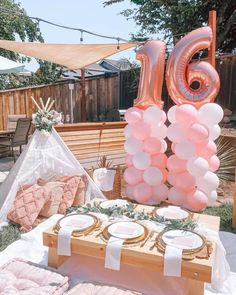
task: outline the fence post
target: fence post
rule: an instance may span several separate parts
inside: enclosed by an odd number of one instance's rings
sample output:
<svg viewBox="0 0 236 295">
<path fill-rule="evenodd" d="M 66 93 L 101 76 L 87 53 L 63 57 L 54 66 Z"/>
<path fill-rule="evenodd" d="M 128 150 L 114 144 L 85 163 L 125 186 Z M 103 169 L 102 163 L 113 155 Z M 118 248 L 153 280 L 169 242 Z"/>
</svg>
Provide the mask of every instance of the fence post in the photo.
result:
<svg viewBox="0 0 236 295">
<path fill-rule="evenodd" d="M 236 168 L 235 170 L 235 178 L 234 191 L 233 206 L 233 210 L 232 223 L 232 227 L 235 228 L 236 228 Z"/>
</svg>

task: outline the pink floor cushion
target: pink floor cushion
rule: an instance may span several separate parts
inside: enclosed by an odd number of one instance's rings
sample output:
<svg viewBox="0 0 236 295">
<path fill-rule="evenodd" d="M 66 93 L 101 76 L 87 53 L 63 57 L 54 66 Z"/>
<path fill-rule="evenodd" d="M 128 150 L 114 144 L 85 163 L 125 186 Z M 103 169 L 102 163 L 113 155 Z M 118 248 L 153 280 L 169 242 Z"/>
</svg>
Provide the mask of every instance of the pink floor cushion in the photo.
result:
<svg viewBox="0 0 236 295">
<path fill-rule="evenodd" d="M 38 186 L 40 185 L 35 184 L 24 190 L 19 191 L 16 196 L 12 206 L 8 214 L 8 219 L 13 222 L 21 225 L 21 231 L 27 231 L 31 230 L 34 222 L 38 216 L 45 203 L 50 199 L 51 195 L 51 190 L 46 187 Z"/>
<path fill-rule="evenodd" d="M 48 268 L 19 259 L 13 259 L 8 262 L 0 268 L 0 294 L 3 295 L 52 295 L 59 295 L 64 294 L 68 290 L 69 286 L 68 277 L 62 275 Z"/>
<path fill-rule="evenodd" d="M 125 290 L 117 287 L 111 286 L 101 285 L 90 283 L 81 283 L 77 285 L 68 292 L 65 294 L 70 295 L 76 295 L 80 294 L 87 295 L 132 295 L 142 295 L 142 293 L 134 291 L 129 290 Z"/>
<path fill-rule="evenodd" d="M 75 201 L 78 206 L 79 203 L 83 203 L 83 200 L 79 201 L 78 199 L 81 198 L 82 191 L 85 190 L 85 186 L 83 182 L 83 180 L 81 176 L 71 176 L 67 177 L 61 177 L 56 180 L 65 182 L 64 190 L 61 202 L 59 208 L 58 213 L 64 214 L 67 208 L 71 207 Z"/>
</svg>

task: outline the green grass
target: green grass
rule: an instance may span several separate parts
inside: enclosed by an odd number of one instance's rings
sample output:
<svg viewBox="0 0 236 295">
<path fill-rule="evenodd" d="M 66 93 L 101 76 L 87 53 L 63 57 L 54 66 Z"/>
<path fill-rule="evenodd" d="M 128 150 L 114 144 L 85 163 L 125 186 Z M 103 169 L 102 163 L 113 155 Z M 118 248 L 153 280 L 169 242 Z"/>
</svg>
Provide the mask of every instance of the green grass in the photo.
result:
<svg viewBox="0 0 236 295">
<path fill-rule="evenodd" d="M 21 234 L 18 225 L 11 224 L 9 223 L 8 225 L 4 226 L 0 229 L 0 251 L 2 251 L 9 245 L 15 241 L 19 239 L 20 239 Z"/>
<path fill-rule="evenodd" d="M 210 207 L 206 208 L 203 212 L 203 214 L 218 216 L 220 217 L 220 230 L 229 232 L 236 233 L 236 229 L 233 229 L 232 226 L 232 220 L 233 208 L 233 204 L 229 203 L 225 203 L 221 205 L 216 207 Z"/>
</svg>

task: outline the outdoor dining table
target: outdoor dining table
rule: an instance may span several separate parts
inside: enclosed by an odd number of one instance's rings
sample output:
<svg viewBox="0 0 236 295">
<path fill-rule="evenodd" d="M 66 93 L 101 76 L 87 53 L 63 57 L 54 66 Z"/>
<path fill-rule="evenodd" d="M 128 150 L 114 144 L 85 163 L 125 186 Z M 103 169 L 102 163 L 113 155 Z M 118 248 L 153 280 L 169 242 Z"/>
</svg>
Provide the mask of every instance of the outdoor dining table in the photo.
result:
<svg viewBox="0 0 236 295">
<path fill-rule="evenodd" d="M 156 247 L 152 249 L 151 248 L 154 242 L 153 240 L 149 239 L 143 247 L 137 245 L 130 247 L 126 247 L 122 248 L 121 261 L 121 265 L 127 265 L 138 268 L 144 272 L 153 271 L 163 274 L 164 259 L 163 254 L 158 251 Z M 200 259 L 196 258 L 192 260 L 182 260 L 182 265 L 181 278 L 176 279 L 186 278 L 187 282 L 188 290 L 186 290 L 186 294 L 191 295 L 204 295 L 204 282 L 211 282 L 213 262 L 215 256 L 216 246 L 213 242 L 213 249 L 209 259 Z M 88 235 L 77 237 L 71 237 L 71 253 L 94 258 L 105 259 L 106 246 L 106 242 L 99 237 L 96 231 Z M 57 268 L 65 262 L 70 257 L 66 256 L 59 256 L 57 253 L 57 245 L 58 235 L 54 232 L 53 227 L 51 227 L 43 233 L 43 241 L 44 245 L 49 247 L 48 260 L 48 265 L 52 267 Z M 193 218 L 203 225 L 210 229 L 218 232 L 219 230 L 220 218 L 215 216 L 210 216 L 202 214 L 197 214 L 193 214 Z M 134 210 L 146 210 L 146 212 L 153 212 L 154 207 L 150 206 L 138 205 Z M 106 226 L 107 222 L 102 226 L 102 228 Z"/>
<path fill-rule="evenodd" d="M 5 136 L 14 134 L 15 130 L 11 129 L 7 129 L 9 130 L 0 130 L 0 136 Z"/>
</svg>

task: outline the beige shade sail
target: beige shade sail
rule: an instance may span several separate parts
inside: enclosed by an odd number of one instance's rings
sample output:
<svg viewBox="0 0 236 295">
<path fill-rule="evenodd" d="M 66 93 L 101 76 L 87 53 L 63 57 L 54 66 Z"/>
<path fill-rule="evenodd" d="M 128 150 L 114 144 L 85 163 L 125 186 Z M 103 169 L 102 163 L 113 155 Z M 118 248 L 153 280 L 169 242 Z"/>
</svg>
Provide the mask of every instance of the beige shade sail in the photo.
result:
<svg viewBox="0 0 236 295">
<path fill-rule="evenodd" d="M 20 42 L 4 40 L 0 40 L 0 47 L 5 49 L 19 53 L 25 55 L 61 65 L 73 70 L 79 69 L 89 65 L 109 56 L 118 53 L 122 51 L 136 46 L 136 43 L 120 43 L 118 50 L 117 44 L 49 44 L 45 43 L 25 42 Z"/>
</svg>

